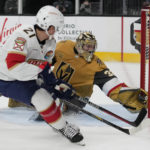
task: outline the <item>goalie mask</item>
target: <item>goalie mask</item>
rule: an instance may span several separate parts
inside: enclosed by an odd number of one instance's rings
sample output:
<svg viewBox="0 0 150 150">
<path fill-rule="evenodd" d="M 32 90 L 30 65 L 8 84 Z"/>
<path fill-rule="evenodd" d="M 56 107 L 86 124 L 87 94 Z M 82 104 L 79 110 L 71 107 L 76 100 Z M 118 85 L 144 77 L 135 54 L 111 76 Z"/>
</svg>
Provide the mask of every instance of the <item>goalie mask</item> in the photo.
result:
<svg viewBox="0 0 150 150">
<path fill-rule="evenodd" d="M 93 55 L 97 47 L 97 42 L 94 35 L 93 35 L 89 32 L 83 32 L 83 34 L 82 32 L 76 40 L 76 44 L 75 47 L 80 56 L 84 58 L 87 62 L 91 62 L 93 57 Z"/>
<path fill-rule="evenodd" d="M 56 8 L 52 6 L 48 5 L 43 7 L 42 7 L 38 12 L 36 16 L 36 23 L 41 29 L 45 30 L 46 34 L 51 38 L 51 36 L 52 36 L 54 35 L 49 35 L 48 30 L 50 26 L 54 26 L 55 27 L 55 31 L 57 32 L 61 30 L 59 29 L 62 28 L 64 24 L 64 17 L 62 13 Z"/>
</svg>

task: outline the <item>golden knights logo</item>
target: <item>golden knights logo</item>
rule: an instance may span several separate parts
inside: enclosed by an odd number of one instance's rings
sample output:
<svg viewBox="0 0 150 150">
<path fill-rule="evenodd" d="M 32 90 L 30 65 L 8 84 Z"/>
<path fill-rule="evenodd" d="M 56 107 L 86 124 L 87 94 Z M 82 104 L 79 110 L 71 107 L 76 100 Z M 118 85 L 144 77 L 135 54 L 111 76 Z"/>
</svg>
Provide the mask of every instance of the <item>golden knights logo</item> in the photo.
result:
<svg viewBox="0 0 150 150">
<path fill-rule="evenodd" d="M 141 45 L 141 18 L 137 20 L 131 24 L 130 29 L 130 40 L 131 44 L 135 47 L 136 51 L 137 49 L 140 53 Z"/>
<path fill-rule="evenodd" d="M 131 32 L 130 36 L 130 40 L 131 44 L 135 47 L 135 49 L 139 51 L 140 54 L 141 50 L 141 18 L 139 18 L 139 19 L 132 23 L 130 27 L 130 34 Z M 147 19 L 147 23 L 146 36 L 146 58 L 150 57 L 148 56 L 149 54 L 149 31 L 150 33 L 148 26 L 149 28 L 149 19 Z"/>
<path fill-rule="evenodd" d="M 62 62 L 58 68 L 56 72 L 56 77 L 63 80 L 63 81 L 68 82 L 69 82 L 70 79 L 74 71 L 74 69 L 69 65 L 71 64 L 67 64 L 64 62 Z"/>
</svg>

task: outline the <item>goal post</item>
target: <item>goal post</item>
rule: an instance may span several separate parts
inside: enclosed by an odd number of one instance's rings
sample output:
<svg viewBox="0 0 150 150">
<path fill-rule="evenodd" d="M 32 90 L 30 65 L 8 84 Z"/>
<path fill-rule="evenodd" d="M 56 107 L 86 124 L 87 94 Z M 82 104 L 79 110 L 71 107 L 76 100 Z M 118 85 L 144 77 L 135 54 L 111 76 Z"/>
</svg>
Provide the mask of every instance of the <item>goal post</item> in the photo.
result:
<svg viewBox="0 0 150 150">
<path fill-rule="evenodd" d="M 146 90 L 147 92 L 148 90 L 148 118 L 150 118 L 150 60 L 149 62 L 150 55 L 149 50 L 150 52 L 150 7 L 146 7 L 146 8 L 141 9 L 141 59 L 140 66 L 141 64 L 140 69 L 141 67 L 140 74 L 140 87 Z"/>
</svg>

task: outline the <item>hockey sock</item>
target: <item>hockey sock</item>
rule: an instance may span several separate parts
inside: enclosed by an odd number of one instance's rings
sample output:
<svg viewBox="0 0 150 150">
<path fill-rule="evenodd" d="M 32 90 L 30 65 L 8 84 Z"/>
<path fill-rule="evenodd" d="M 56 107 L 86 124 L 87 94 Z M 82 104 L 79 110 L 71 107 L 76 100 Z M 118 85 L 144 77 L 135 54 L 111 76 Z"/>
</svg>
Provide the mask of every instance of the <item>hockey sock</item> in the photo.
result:
<svg viewBox="0 0 150 150">
<path fill-rule="evenodd" d="M 62 115 L 61 110 L 60 112 L 60 107 L 57 106 L 54 100 L 51 105 L 45 110 L 41 112 L 40 113 L 40 114 L 46 122 L 50 124 L 54 127 L 58 129 L 62 129 L 60 128 L 64 127 L 65 123 L 63 118 Z"/>
<path fill-rule="evenodd" d="M 33 96 L 31 101 L 33 105 L 34 105 L 36 109 L 47 123 L 54 127 L 54 128 L 59 129 L 63 128 L 65 125 L 65 120 L 63 118 L 62 114 L 60 110 L 60 107 L 56 105 L 56 104 L 52 97 L 46 90 L 41 88 L 42 89 L 37 90 Z"/>
</svg>

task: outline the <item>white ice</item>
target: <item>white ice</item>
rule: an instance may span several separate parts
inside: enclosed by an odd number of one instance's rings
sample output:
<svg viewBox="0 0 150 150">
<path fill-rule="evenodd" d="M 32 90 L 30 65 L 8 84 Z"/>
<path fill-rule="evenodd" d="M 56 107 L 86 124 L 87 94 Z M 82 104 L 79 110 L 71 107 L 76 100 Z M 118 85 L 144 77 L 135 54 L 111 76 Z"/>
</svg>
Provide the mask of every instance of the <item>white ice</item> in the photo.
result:
<svg viewBox="0 0 150 150">
<path fill-rule="evenodd" d="M 110 126 L 88 116 L 84 114 L 66 114 L 65 118 L 76 125 L 80 126 L 82 132 L 84 136 L 84 140 L 87 146 L 81 146 L 74 144 L 70 143 L 67 139 L 52 130 L 46 123 L 42 122 L 35 122 L 30 118 L 34 112 L 33 110 L 20 108 L 16 109 L 10 109 L 7 107 L 8 99 L 4 97 L 0 97 L 0 150 L 75 150 L 79 149 L 90 150 L 143 150 L 150 150 L 150 121 L 146 117 L 139 132 L 132 135 L 128 135 Z M 140 77 L 140 69 L 139 64 L 134 63 L 130 63 L 106 62 L 107 66 L 111 69 L 113 73 L 117 75 L 119 79 L 123 81 L 130 86 L 139 87 Z M 103 107 L 108 109 L 117 114 L 130 120 L 134 120 L 136 118 L 136 114 L 132 114 L 126 111 L 123 107 L 107 98 L 99 89 L 96 85 L 94 88 L 94 92 L 90 100 L 91 101 Z M 94 109 L 86 105 L 86 110 L 92 111 L 92 112 L 101 117 L 107 119 L 113 123 L 118 125 L 124 128 L 133 128 L 133 127 L 105 114 Z"/>
</svg>

